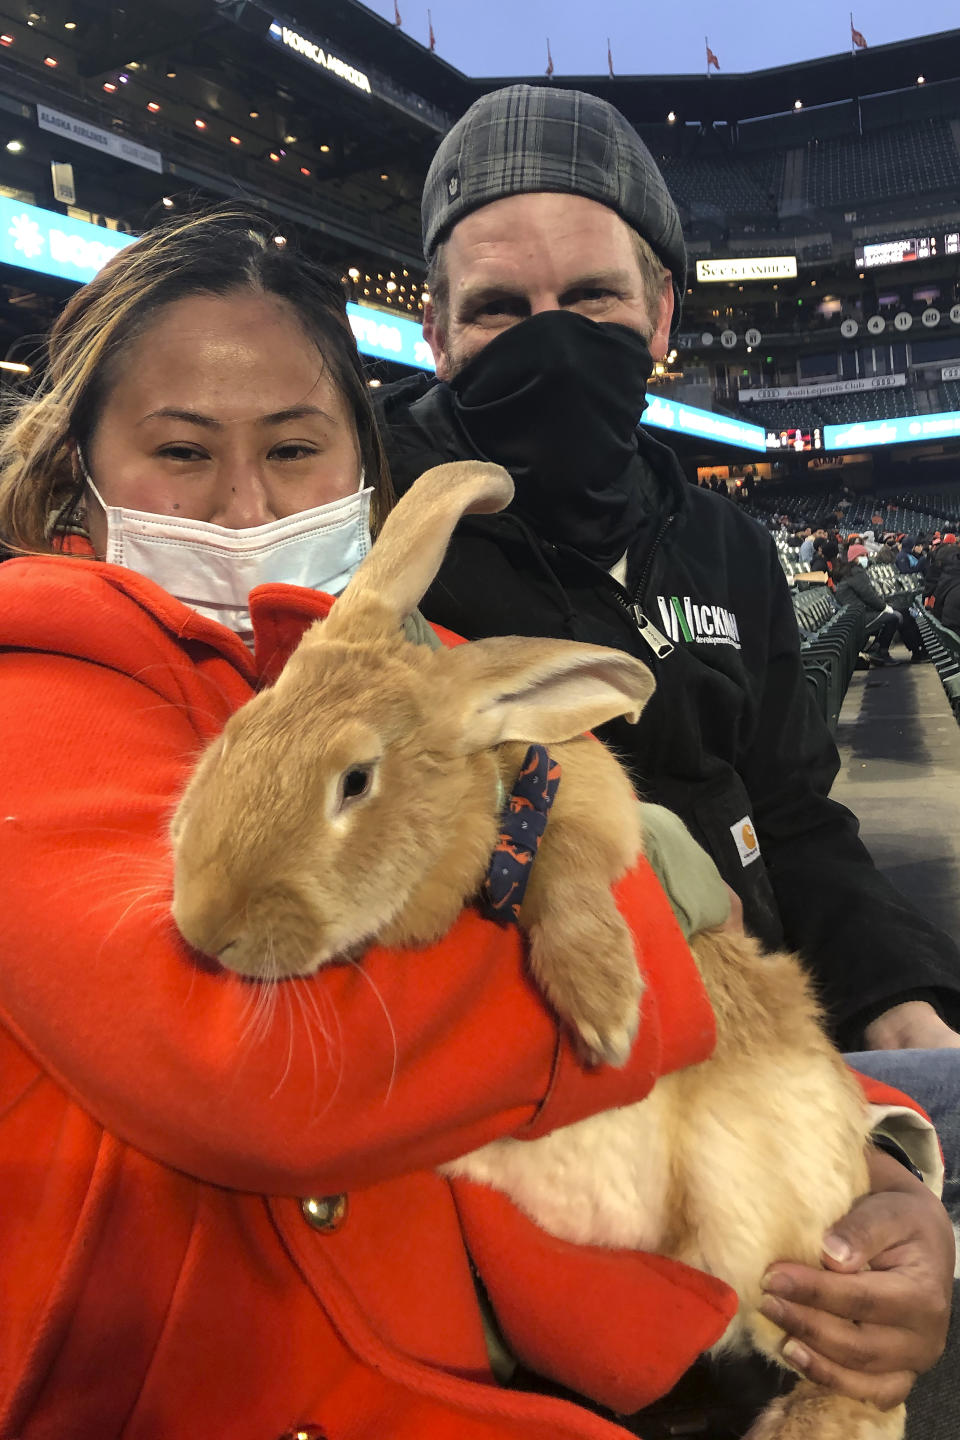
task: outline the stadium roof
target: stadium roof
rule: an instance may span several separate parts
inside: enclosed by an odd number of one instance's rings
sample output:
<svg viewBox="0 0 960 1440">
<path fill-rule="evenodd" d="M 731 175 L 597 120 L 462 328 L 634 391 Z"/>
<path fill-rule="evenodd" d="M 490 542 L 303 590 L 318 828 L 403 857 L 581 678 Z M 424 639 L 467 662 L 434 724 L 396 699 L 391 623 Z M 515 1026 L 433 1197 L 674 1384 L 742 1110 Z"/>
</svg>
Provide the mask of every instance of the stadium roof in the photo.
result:
<svg viewBox="0 0 960 1440">
<path fill-rule="evenodd" d="M 583 88 L 611 100 L 637 123 L 661 123 L 671 109 L 681 118 L 696 122 L 739 121 L 787 111 L 799 97 L 806 108 L 909 88 L 921 74 L 928 84 L 960 77 L 960 28 L 910 40 L 754 72 L 667 76 L 561 76 L 552 82 L 567 88 Z M 470 78 L 357 0 L 299 0 L 293 23 L 330 37 L 360 59 L 395 78 L 456 118 L 476 97 L 509 82 L 548 83 L 543 75 Z M 258 0 L 243 7 L 267 12 L 270 0 Z"/>
</svg>

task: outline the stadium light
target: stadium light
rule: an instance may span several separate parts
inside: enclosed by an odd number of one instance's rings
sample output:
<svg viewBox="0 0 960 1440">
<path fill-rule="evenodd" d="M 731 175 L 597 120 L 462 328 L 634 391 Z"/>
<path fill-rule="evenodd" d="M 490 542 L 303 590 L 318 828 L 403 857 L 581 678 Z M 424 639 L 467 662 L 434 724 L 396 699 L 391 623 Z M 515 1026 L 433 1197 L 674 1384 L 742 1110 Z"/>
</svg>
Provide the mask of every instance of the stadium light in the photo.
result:
<svg viewBox="0 0 960 1440">
<path fill-rule="evenodd" d="M 202 130 L 206 129 L 206 121 L 200 118 L 195 118 L 194 124 L 197 129 Z"/>
<path fill-rule="evenodd" d="M 922 74 L 918 75 L 916 83 L 919 85 L 925 84 L 925 78 Z"/>
<path fill-rule="evenodd" d="M 327 144 L 323 144 L 319 147 L 321 153 L 326 154 L 330 153 L 331 147 Z"/>
<path fill-rule="evenodd" d="M 306 177 L 310 177 L 312 172 L 309 168 L 305 166 L 300 166 L 300 174 Z"/>
<path fill-rule="evenodd" d="M 802 101 L 798 98 L 794 103 L 794 108 L 796 112 L 802 109 Z"/>
<path fill-rule="evenodd" d="M 239 146 L 243 144 L 242 139 L 238 136 L 234 135 L 230 135 L 229 138 L 230 143 Z"/>
<path fill-rule="evenodd" d="M 260 112 L 253 109 L 248 112 L 249 118 L 254 119 L 258 119 Z"/>
<path fill-rule="evenodd" d="M 58 65 L 58 61 L 54 56 L 46 55 L 43 61 L 44 65 L 50 68 L 56 68 Z"/>
<path fill-rule="evenodd" d="M 104 91 L 111 94 L 116 92 L 117 88 L 116 84 L 112 82 L 105 82 L 102 87 Z"/>
<path fill-rule="evenodd" d="M 155 113 L 159 112 L 161 108 L 160 104 L 156 101 L 152 101 L 147 103 L 147 108 L 150 112 Z"/>
<path fill-rule="evenodd" d="M 162 203 L 163 207 L 168 209 L 173 208 L 175 203 L 172 197 L 168 196 L 164 196 L 162 199 Z"/>
<path fill-rule="evenodd" d="M 285 247 L 287 243 L 287 238 L 281 234 L 273 236 L 273 243 L 279 248 Z"/>
<path fill-rule="evenodd" d="M 21 140 L 13 139 L 7 142 L 5 149 L 12 154 L 19 154 L 25 149 L 24 144 Z"/>
<path fill-rule="evenodd" d="M 350 267 L 347 273 L 351 280 L 358 281 L 360 277 L 360 271 L 355 267 Z"/>
<path fill-rule="evenodd" d="M 382 383 L 380 379 L 373 378 L 368 381 L 368 386 L 371 388 L 375 388 L 380 387 Z"/>
<path fill-rule="evenodd" d="M 676 122 L 676 116 L 675 112 L 671 110 L 667 116 L 667 123 L 672 124 Z"/>
<path fill-rule="evenodd" d="M 166 72 L 166 78 L 171 79 L 175 79 L 178 73 L 174 70 L 169 70 Z"/>
<path fill-rule="evenodd" d="M 31 366 L 25 363 L 2 360 L 0 363 L 0 369 L 23 374 L 29 374 L 31 371 Z"/>
<path fill-rule="evenodd" d="M 274 151 L 270 151 L 269 154 L 269 158 L 273 163 L 278 163 L 280 159 L 280 155 Z"/>
<path fill-rule="evenodd" d="M 15 37 L 6 33 L 0 34 L 0 44 L 7 48 L 15 43 Z"/>
<path fill-rule="evenodd" d="M 64 28 L 69 31 L 74 31 L 77 27 L 77 23 L 71 20 L 69 20 L 64 22 Z"/>
<path fill-rule="evenodd" d="M 384 172 L 380 174 L 381 181 L 389 181 L 389 173 Z"/>
<path fill-rule="evenodd" d="M 297 143 L 297 135 L 290 133 L 283 135 L 284 144 L 293 144 Z"/>
</svg>

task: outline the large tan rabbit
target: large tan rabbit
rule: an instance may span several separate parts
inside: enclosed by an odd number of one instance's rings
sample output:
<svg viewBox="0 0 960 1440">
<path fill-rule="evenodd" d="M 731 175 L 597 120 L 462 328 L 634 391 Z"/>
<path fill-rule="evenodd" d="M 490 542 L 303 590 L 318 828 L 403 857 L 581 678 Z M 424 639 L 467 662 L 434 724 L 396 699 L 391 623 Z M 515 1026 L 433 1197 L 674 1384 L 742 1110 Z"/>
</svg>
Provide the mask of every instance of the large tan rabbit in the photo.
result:
<svg viewBox="0 0 960 1440">
<path fill-rule="evenodd" d="M 583 732 L 617 715 L 638 716 L 654 684 L 641 662 L 617 651 L 560 641 L 505 637 L 440 651 L 408 643 L 401 628 L 436 574 L 454 526 L 464 512 L 501 509 L 513 495 L 506 471 L 473 462 L 439 467 L 422 476 L 388 519 L 378 543 L 324 622 L 311 626 L 274 685 L 237 711 L 199 763 L 171 824 L 175 866 L 174 918 L 187 941 L 239 974 L 273 980 L 304 974 L 372 943 L 415 946 L 441 937 L 481 886 L 498 835 L 500 796 L 512 786 L 529 743 L 547 744 L 562 766 L 562 781 L 520 914 L 536 982 L 594 1059 L 623 1063 L 635 1033 L 642 986 L 631 937 L 612 900 L 609 888 L 643 850 L 642 808 L 615 759 Z M 717 1049 L 706 1063 L 662 1078 L 643 1102 L 584 1120 L 533 1142 L 497 1141 L 443 1168 L 499 1188 L 546 1230 L 570 1242 L 654 1250 L 726 1280 L 739 1296 L 740 1308 L 716 1350 L 756 1349 L 778 1361 L 782 1332 L 759 1313 L 762 1275 L 777 1258 L 818 1264 L 823 1234 L 867 1188 L 867 1112 L 858 1088 L 822 1031 L 815 1001 L 798 962 L 787 954 L 765 955 L 749 937 L 704 931 L 691 942 L 717 1018 Z M 765 1409 L 749 1440 L 900 1440 L 904 1407 L 885 1413 L 803 1381 Z"/>
</svg>

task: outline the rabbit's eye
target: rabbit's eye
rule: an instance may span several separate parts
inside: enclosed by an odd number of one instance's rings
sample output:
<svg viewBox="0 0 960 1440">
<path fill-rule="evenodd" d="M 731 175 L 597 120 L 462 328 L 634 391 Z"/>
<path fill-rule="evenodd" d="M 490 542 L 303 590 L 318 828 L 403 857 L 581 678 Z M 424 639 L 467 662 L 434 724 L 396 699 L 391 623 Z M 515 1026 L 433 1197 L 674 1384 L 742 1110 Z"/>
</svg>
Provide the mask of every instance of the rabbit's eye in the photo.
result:
<svg viewBox="0 0 960 1440">
<path fill-rule="evenodd" d="M 373 768 L 371 764 L 366 766 L 356 766 L 344 772 L 340 779 L 339 794 L 340 808 L 360 798 L 369 792 L 372 782 Z"/>
</svg>

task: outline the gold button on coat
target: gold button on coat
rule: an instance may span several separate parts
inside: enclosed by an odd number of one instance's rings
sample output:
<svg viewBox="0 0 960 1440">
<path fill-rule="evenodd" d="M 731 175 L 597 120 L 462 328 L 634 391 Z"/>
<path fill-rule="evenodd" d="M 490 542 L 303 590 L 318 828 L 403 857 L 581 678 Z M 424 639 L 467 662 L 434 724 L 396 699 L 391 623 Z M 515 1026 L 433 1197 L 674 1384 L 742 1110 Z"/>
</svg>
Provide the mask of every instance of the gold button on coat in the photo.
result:
<svg viewBox="0 0 960 1440">
<path fill-rule="evenodd" d="M 305 1198 L 300 1201 L 303 1215 L 311 1227 L 321 1232 L 332 1232 L 339 1228 L 345 1219 L 348 1207 L 348 1198 L 346 1194 Z"/>
</svg>

